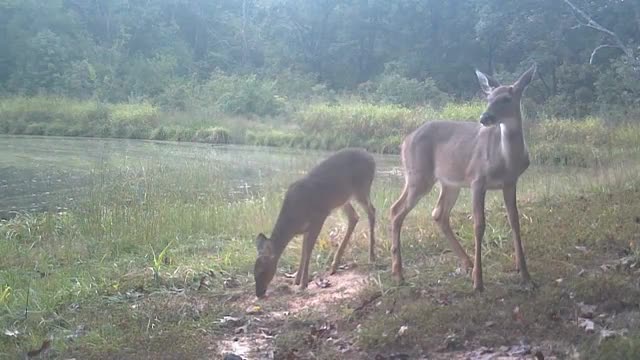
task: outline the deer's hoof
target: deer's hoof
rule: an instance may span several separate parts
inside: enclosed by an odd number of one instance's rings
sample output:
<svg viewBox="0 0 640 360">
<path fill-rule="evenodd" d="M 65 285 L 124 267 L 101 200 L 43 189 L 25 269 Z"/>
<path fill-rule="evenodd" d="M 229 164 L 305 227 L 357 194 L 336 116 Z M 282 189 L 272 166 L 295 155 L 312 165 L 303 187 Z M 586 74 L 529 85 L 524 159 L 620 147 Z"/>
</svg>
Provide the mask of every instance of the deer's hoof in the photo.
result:
<svg viewBox="0 0 640 360">
<path fill-rule="evenodd" d="M 404 282 L 404 278 L 402 274 L 403 273 L 393 273 L 392 276 L 393 280 L 398 284 L 403 284 Z"/>
</svg>

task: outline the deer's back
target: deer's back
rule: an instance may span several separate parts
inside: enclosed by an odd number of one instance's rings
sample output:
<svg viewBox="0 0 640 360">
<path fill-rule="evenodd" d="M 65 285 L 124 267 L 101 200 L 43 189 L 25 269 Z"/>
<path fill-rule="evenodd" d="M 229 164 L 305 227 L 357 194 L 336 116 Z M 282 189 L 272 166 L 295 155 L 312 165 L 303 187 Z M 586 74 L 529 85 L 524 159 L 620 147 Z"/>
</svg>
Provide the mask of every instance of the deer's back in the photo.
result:
<svg viewBox="0 0 640 360">
<path fill-rule="evenodd" d="M 312 168 L 307 175 L 292 184 L 287 192 L 287 198 L 292 205 L 303 206 L 314 211 L 329 212 L 347 201 L 359 190 L 368 192 L 375 174 L 375 161 L 372 155 L 361 149 L 344 149 L 335 153 Z"/>
</svg>

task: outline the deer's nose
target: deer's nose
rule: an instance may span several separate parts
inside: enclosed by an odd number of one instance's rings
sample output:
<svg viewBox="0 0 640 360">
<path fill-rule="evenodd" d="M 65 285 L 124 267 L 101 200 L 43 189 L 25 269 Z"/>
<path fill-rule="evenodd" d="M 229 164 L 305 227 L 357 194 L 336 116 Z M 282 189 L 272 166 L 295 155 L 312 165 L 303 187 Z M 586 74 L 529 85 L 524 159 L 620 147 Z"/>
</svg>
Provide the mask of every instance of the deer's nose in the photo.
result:
<svg viewBox="0 0 640 360">
<path fill-rule="evenodd" d="M 480 123 L 485 126 L 487 126 L 491 125 L 495 123 L 496 118 L 493 114 L 486 112 L 485 112 L 481 115 L 480 119 Z"/>
</svg>

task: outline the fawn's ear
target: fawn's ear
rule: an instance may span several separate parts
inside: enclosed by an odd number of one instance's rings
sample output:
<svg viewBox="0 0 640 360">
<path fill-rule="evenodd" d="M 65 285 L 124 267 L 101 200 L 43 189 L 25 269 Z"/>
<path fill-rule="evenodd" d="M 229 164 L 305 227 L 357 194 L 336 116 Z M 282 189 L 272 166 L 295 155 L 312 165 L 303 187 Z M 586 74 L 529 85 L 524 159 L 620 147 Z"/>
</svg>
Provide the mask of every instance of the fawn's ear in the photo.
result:
<svg viewBox="0 0 640 360">
<path fill-rule="evenodd" d="M 487 75 L 476 69 L 475 72 L 481 87 L 482 91 L 487 95 L 489 95 L 492 91 L 494 89 L 500 86 L 500 85 L 497 80 Z"/>
<path fill-rule="evenodd" d="M 524 73 L 521 76 L 513 85 L 514 90 L 520 93 L 522 93 L 527 86 L 532 80 L 534 75 L 535 75 L 537 68 L 536 64 L 534 63 L 531 68 L 530 68 Z"/>
<path fill-rule="evenodd" d="M 256 244 L 259 256 L 272 256 L 273 251 L 271 242 L 263 233 L 259 233 L 256 239 Z"/>
</svg>

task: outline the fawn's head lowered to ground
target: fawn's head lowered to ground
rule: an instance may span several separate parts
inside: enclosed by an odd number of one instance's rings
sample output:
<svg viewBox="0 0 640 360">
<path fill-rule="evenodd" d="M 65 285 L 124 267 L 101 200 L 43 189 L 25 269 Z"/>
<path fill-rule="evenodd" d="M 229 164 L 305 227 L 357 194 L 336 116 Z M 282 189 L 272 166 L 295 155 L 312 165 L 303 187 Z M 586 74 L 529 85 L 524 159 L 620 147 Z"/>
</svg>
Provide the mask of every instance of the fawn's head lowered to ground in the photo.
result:
<svg viewBox="0 0 640 360">
<path fill-rule="evenodd" d="M 274 251 L 272 241 L 263 234 L 261 232 L 257 237 L 256 242 L 258 254 L 254 267 L 254 277 L 256 284 L 256 297 L 263 297 L 265 294 L 268 286 L 272 280 L 275 274 L 277 265 L 277 260 Z"/>
</svg>

